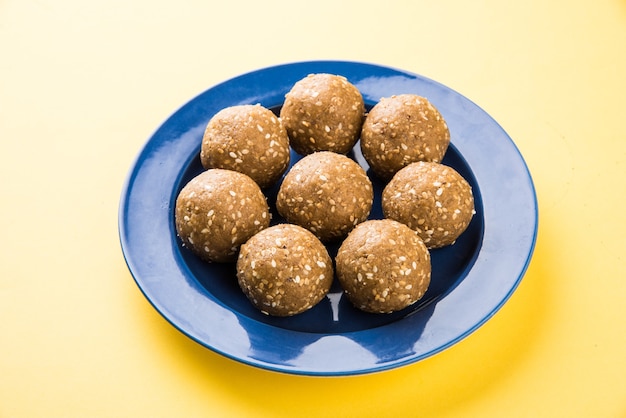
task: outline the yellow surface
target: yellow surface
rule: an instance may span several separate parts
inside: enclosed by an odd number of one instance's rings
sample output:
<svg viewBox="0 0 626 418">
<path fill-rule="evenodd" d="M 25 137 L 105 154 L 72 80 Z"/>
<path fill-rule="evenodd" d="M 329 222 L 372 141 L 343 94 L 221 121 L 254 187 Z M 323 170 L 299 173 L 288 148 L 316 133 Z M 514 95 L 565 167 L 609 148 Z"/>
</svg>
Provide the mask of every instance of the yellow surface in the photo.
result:
<svg viewBox="0 0 626 418">
<path fill-rule="evenodd" d="M 290 417 L 294 416 L 381 417 L 626 417 L 626 222 L 624 213 L 626 190 L 626 4 L 625 0 L 569 1 L 323 1 L 300 3 L 292 1 L 97 1 L 0 0 L 0 310 L 0 417 Z M 187 100 L 220 81 L 257 68 L 293 61 L 328 58 L 372 62 L 401 68 L 436 79 L 464 94 L 491 114 L 517 143 L 533 175 L 539 200 L 540 226 L 535 255 L 524 279 L 513 297 L 488 323 L 460 343 L 429 359 L 389 372 L 346 378 L 313 378 L 285 375 L 252 368 L 222 357 L 194 343 L 170 326 L 150 305 L 134 283 L 123 260 L 117 233 L 117 208 L 124 179 L 141 146 L 162 121 Z"/>
</svg>

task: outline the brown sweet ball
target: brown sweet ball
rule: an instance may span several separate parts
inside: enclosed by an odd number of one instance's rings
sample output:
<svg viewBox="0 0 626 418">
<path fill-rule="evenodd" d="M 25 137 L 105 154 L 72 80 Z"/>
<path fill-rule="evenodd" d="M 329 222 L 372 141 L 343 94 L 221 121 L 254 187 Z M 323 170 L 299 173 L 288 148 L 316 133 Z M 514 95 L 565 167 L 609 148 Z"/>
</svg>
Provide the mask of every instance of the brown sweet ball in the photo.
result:
<svg viewBox="0 0 626 418">
<path fill-rule="evenodd" d="M 421 299 L 430 284 L 431 270 L 430 254 L 423 242 L 414 231 L 405 225 L 389 219 L 382 220 L 370 220 L 360 224 L 346 238 L 339 249 L 336 259 L 337 276 L 348 298 L 354 306 L 366 312 L 379 313 L 391 313 L 402 309 Z"/>
<path fill-rule="evenodd" d="M 262 188 L 266 188 L 274 184 L 288 168 L 290 159 L 289 139 L 287 133 L 280 120 L 268 109 L 258 104 L 256 105 L 240 105 L 228 107 L 220 111 L 211 118 L 206 127 L 202 142 L 200 156 L 204 169 L 215 168 L 234 170 L 248 175 Z"/>
<path fill-rule="evenodd" d="M 175 224 L 177 232 L 184 245 L 200 257 L 208 261 L 223 262 L 235 261 L 238 248 L 253 235 L 269 226 L 270 218 L 269 208 L 264 195 L 258 185 L 247 175 L 234 171 L 218 169 L 211 169 L 196 176 L 183 187 L 176 200 L 175 211 Z"/>
<path fill-rule="evenodd" d="M 296 225 L 288 224 L 280 224 L 268 228 L 255 235 L 241 247 L 237 263 L 237 276 L 239 285 L 252 304 L 264 313 L 276 316 L 291 316 L 312 308 L 328 293 L 333 279 L 332 261 L 325 247 L 312 233 Z"/>
<path fill-rule="evenodd" d="M 278 213 L 291 223 L 299 225 L 314 233 L 320 240 L 327 242 L 345 237 L 357 224 L 368 218 L 373 202 L 373 191 L 372 184 L 362 167 L 358 163 L 343 155 L 332 152 L 316 152 L 303 158 L 293 165 L 281 184 L 277 197 L 276 206 Z"/>
<path fill-rule="evenodd" d="M 365 112 L 364 102 L 360 91 L 343 76 L 321 73 L 309 75 L 298 81 L 286 95 L 280 115 L 289 135 L 291 145 L 295 151 L 302 155 L 306 155 L 318 151 L 330 151 L 345 154 L 351 150 L 359 137 Z"/>
<path fill-rule="evenodd" d="M 368 114 L 363 125 L 361 136 L 361 150 L 365 159 L 376 174 L 380 177 L 387 180 L 391 178 L 397 171 L 411 163 L 419 161 L 441 162 L 450 142 L 450 135 L 448 127 L 444 119 L 439 112 L 426 98 L 411 94 L 403 94 L 381 99 L 371 110 Z"/>
<path fill-rule="evenodd" d="M 387 185 L 383 191 L 382 198 L 383 213 L 385 217 L 404 223 L 417 232 L 428 248 L 437 248 L 452 244 L 465 230 L 469 224 L 475 212 L 474 207 L 474 200 L 471 187 L 467 181 L 453 168 L 442 164 L 430 162 L 418 162 L 409 165 L 398 172 Z"/>
</svg>

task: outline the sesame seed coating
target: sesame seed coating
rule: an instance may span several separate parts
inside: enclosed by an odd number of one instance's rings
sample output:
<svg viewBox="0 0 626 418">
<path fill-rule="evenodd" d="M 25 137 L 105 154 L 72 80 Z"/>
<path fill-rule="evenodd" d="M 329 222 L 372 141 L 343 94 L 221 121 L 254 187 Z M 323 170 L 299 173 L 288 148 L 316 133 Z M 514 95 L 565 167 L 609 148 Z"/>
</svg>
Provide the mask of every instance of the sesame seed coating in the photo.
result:
<svg viewBox="0 0 626 418">
<path fill-rule="evenodd" d="M 274 184 L 287 169 L 290 161 L 289 139 L 286 131 L 279 118 L 268 109 L 258 104 L 232 106 L 221 110 L 211 118 L 206 127 L 203 138 L 200 155 L 201 161 L 204 168 L 218 168 L 234 170 L 248 175 L 262 188 L 266 188 Z"/>
<path fill-rule="evenodd" d="M 242 245 L 237 262 L 237 276 L 239 285 L 253 305 L 266 314 L 277 316 L 291 316 L 305 311 L 316 305 L 329 291 L 333 278 L 332 261 L 325 247 L 312 233 L 301 227 L 290 224 L 279 224 L 268 228 L 255 235 Z"/>
<path fill-rule="evenodd" d="M 422 161 L 441 162 L 450 142 L 450 135 L 448 127 L 444 119 L 437 109 L 426 98 L 411 94 L 403 94 L 381 99 L 369 112 L 363 124 L 360 146 L 364 157 L 370 166 L 377 175 L 386 180 L 390 179 L 397 171 L 413 162 Z"/>
<path fill-rule="evenodd" d="M 373 199 L 373 187 L 363 168 L 357 163 L 344 155 L 324 151 L 311 154 L 298 161 L 286 175 L 277 195 L 276 207 L 280 215 L 290 222 L 301 226 L 312 232 L 324 243 L 345 237 L 357 224 L 366 220 L 372 207 Z"/>
<path fill-rule="evenodd" d="M 358 225 L 343 242 L 336 257 L 336 270 L 338 279 L 349 299 L 355 307 L 367 312 L 378 313 L 391 313 L 402 309 L 421 299 L 430 284 L 431 270 L 430 253 L 416 233 L 405 225 L 389 219 L 382 220 L 369 220 Z"/>
<path fill-rule="evenodd" d="M 295 151 L 302 155 L 306 155 L 318 151 L 331 151 L 344 154 L 350 151 L 358 139 L 360 133 L 365 112 L 364 102 L 360 91 L 343 76 L 322 73 L 311 74 L 295 83 L 290 91 L 286 94 L 284 103 L 281 109 L 280 116 L 287 130 L 291 145 Z"/>
<path fill-rule="evenodd" d="M 210 169 L 196 176 L 184 186 L 177 197 L 175 207 L 175 226 L 184 246 L 206 261 L 225 262 L 235 261 L 238 248 L 253 235 L 269 226 L 270 214 L 266 199 L 258 185 L 247 175 L 234 171 L 219 169 Z"/>
<path fill-rule="evenodd" d="M 383 213 L 385 217 L 404 223 L 417 232 L 428 248 L 437 248 L 453 244 L 468 226 L 475 212 L 472 190 L 468 182 L 453 168 L 442 164 L 431 162 L 416 162 L 400 170 L 387 185 L 383 191 L 382 200 Z"/>
</svg>

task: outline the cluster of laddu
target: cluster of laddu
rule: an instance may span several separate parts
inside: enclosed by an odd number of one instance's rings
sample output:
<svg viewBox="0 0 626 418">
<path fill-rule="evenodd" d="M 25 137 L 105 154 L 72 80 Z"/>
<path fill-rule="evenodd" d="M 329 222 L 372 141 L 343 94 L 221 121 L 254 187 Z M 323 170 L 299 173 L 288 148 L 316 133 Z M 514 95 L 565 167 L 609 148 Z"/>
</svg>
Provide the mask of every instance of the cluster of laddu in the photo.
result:
<svg viewBox="0 0 626 418">
<path fill-rule="evenodd" d="M 386 313 L 402 309 L 418 301 L 428 288 L 431 276 L 430 250 L 451 244 L 465 231 L 475 211 L 471 187 L 457 171 L 441 163 L 450 142 L 450 134 L 444 118 L 426 98 L 413 94 L 401 94 L 383 98 L 367 113 L 359 89 L 343 76 L 319 73 L 310 75 L 298 81 L 286 95 L 279 117 L 261 105 L 238 105 L 221 110 L 209 120 L 203 137 L 200 156 L 204 171 L 184 186 L 176 199 L 175 220 L 177 232 L 185 247 L 208 262 L 236 262 L 237 280 L 242 290 L 255 307 L 268 315 L 285 316 L 295 315 L 313 307 L 328 293 L 335 275 L 352 304 L 365 312 Z M 373 186 L 364 168 L 346 155 L 359 141 L 362 153 L 374 173 L 388 183 L 382 192 L 383 220 L 368 220 L 373 200 Z M 264 191 L 282 179 L 275 204 L 277 211 L 287 222 L 270 226 L 270 211 Z M 336 258 L 332 261 L 324 244 L 341 242 Z M 289 169 L 291 148 L 304 157 Z"/>
</svg>

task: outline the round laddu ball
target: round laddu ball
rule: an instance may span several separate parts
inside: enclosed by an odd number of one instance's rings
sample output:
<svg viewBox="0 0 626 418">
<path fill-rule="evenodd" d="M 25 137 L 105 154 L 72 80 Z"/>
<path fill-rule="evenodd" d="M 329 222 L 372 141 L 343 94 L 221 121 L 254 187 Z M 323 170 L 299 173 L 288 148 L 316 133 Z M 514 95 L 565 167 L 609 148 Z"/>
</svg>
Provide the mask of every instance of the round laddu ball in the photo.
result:
<svg viewBox="0 0 626 418">
<path fill-rule="evenodd" d="M 252 304 L 264 313 L 275 316 L 291 316 L 312 308 L 328 293 L 334 276 L 331 258 L 323 244 L 311 233 L 302 227 L 290 224 L 279 224 L 268 228 L 255 235 L 241 247 L 237 262 L 237 276 L 239 285 Z"/>
<path fill-rule="evenodd" d="M 451 167 L 442 164 L 429 162 L 418 162 L 405 167 L 396 174 L 383 190 L 382 199 L 383 213 L 385 217 L 401 222 L 415 230 L 429 248 L 437 248 L 452 244 L 466 229 L 475 213 L 474 202 L 471 186 L 458 172 Z"/>
<path fill-rule="evenodd" d="M 441 162 L 449 145 L 450 137 L 448 126 L 440 113 L 426 98 L 411 94 L 403 94 L 381 99 L 369 112 L 364 122 L 361 134 L 361 150 L 365 159 L 376 174 L 386 180 L 390 179 L 397 171 L 411 163 L 419 161 Z"/>
<path fill-rule="evenodd" d="M 283 180 L 277 196 L 276 205 L 279 214 L 289 222 L 306 228 L 324 242 L 328 242 L 345 237 L 357 224 L 366 220 L 371 210 L 373 201 L 373 188 L 370 180 L 361 166 L 346 156 L 331 152 L 316 152 L 305 157 L 294 164 Z"/>
<path fill-rule="evenodd" d="M 340 247 L 336 259 L 336 270 L 338 279 L 348 298 L 354 306 L 366 312 L 379 313 L 390 313 L 403 309 L 422 298 L 430 283 L 431 273 L 430 253 L 422 241 L 414 231 L 405 225 L 389 219 L 382 220 L 369 220 L 359 225 L 349 234 Z"/>
<path fill-rule="evenodd" d="M 253 235 L 269 226 L 270 214 L 266 199 L 258 185 L 247 175 L 234 171 L 218 169 L 211 169 L 196 176 L 184 186 L 177 197 L 175 207 L 175 226 L 184 246 L 206 261 L 225 262 L 235 261 L 238 248 Z"/>
<path fill-rule="evenodd" d="M 268 109 L 258 104 L 256 105 L 240 105 L 228 107 L 220 111 L 211 118 L 206 127 L 202 142 L 200 156 L 203 167 L 227 169 L 241 172 L 249 176 L 262 188 L 266 188 L 274 184 L 288 168 L 290 160 L 289 138 L 286 131 L 279 118 Z"/>
<path fill-rule="evenodd" d="M 364 102 L 360 91 L 344 77 L 336 75 L 320 73 L 321 74 L 311 74 L 295 83 L 291 90 L 286 94 L 284 104 L 280 112 L 280 117 L 287 130 L 292 148 L 301 155 L 306 155 L 318 151 L 330 151 L 345 154 L 351 150 L 359 137 L 365 112 Z"/>
</svg>

